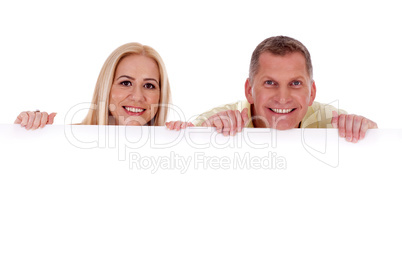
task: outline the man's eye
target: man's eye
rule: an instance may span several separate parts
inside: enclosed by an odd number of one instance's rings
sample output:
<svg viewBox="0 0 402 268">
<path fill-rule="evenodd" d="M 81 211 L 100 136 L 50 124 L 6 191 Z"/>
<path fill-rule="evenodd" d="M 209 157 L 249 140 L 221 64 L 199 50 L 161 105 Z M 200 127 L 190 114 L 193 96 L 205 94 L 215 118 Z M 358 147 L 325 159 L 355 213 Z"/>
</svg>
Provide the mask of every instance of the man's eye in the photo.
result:
<svg viewBox="0 0 402 268">
<path fill-rule="evenodd" d="M 132 85 L 130 81 L 122 81 L 120 84 L 124 86 L 131 86 Z"/>
<path fill-rule="evenodd" d="M 153 84 L 149 83 L 146 83 L 144 86 L 145 88 L 150 89 L 155 89 L 156 88 Z"/>
<path fill-rule="evenodd" d="M 268 80 L 264 82 L 266 83 L 264 84 L 269 85 L 274 85 L 274 81 L 270 80 Z"/>
<path fill-rule="evenodd" d="M 292 85 L 296 86 L 300 86 L 301 84 L 301 82 L 299 81 L 294 81 L 293 80 Z"/>
</svg>

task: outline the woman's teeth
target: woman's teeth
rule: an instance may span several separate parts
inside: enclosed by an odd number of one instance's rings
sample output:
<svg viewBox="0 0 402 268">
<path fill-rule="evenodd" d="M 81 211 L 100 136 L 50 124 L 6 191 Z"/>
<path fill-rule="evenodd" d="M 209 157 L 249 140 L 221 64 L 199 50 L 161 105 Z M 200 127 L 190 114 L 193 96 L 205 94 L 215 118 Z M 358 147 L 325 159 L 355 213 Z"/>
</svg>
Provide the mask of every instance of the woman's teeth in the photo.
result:
<svg viewBox="0 0 402 268">
<path fill-rule="evenodd" d="M 146 109 L 135 108 L 131 107 L 124 107 L 126 110 L 131 112 L 138 113 L 142 112 Z"/>
</svg>

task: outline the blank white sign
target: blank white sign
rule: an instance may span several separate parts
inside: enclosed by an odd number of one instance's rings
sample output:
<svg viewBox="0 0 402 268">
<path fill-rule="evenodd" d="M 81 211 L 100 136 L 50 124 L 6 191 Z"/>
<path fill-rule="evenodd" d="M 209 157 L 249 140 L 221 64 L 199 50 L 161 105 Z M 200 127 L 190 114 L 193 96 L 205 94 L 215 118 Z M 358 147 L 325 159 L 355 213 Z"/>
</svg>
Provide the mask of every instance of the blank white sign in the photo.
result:
<svg viewBox="0 0 402 268">
<path fill-rule="evenodd" d="M 208 128 L 191 128 L 179 132 L 160 127 L 70 126 L 56 125 L 30 132 L 16 125 L 0 125 L 1 168 L 0 191 L 0 267 L 289 267 L 400 267 L 402 263 L 400 256 L 402 235 L 402 206 L 400 161 L 396 155 L 402 148 L 402 130 L 369 130 L 365 139 L 354 145 L 338 138 L 337 130 L 325 129 L 298 129 L 287 131 L 277 131 L 269 129 L 246 129 L 234 137 L 225 137 Z"/>
</svg>

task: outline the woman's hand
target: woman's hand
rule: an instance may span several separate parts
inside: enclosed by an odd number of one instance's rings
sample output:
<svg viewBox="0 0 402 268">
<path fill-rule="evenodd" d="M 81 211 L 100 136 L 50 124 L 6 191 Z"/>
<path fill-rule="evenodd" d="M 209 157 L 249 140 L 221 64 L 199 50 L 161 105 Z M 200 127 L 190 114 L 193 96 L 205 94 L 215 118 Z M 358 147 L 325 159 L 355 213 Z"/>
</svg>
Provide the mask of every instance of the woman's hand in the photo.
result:
<svg viewBox="0 0 402 268">
<path fill-rule="evenodd" d="M 167 122 L 165 123 L 166 127 L 170 130 L 178 130 L 183 129 L 189 127 L 194 127 L 194 125 L 190 122 L 174 121 L 170 121 L 172 122 Z"/>
<path fill-rule="evenodd" d="M 40 127 L 41 128 L 48 124 L 53 124 L 54 118 L 57 114 L 55 113 L 48 114 L 47 112 L 33 111 L 29 111 L 27 112 L 21 112 L 15 121 L 14 124 L 20 124 L 23 128 L 24 126 L 27 130 L 31 129 L 34 130 Z"/>
</svg>

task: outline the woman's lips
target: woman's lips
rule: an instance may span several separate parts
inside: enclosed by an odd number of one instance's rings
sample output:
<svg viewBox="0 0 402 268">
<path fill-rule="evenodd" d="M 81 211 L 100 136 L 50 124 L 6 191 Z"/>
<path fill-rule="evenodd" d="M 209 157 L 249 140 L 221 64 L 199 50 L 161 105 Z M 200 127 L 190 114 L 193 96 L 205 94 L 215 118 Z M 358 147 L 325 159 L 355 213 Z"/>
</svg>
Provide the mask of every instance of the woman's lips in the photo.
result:
<svg viewBox="0 0 402 268">
<path fill-rule="evenodd" d="M 128 114 L 132 116 L 139 116 L 143 114 L 146 110 L 146 109 L 138 107 L 123 106 L 123 107 L 127 113 Z"/>
</svg>

